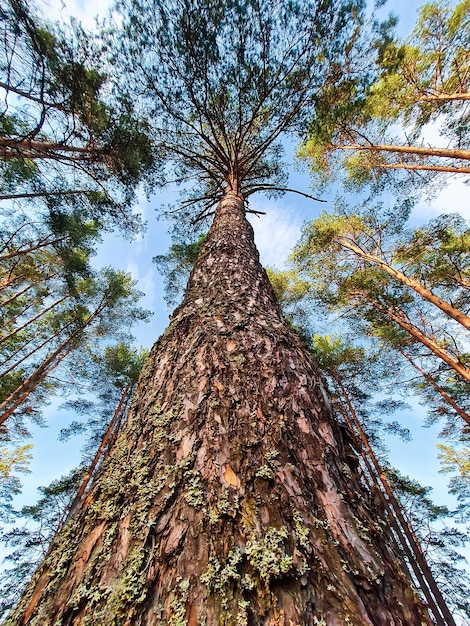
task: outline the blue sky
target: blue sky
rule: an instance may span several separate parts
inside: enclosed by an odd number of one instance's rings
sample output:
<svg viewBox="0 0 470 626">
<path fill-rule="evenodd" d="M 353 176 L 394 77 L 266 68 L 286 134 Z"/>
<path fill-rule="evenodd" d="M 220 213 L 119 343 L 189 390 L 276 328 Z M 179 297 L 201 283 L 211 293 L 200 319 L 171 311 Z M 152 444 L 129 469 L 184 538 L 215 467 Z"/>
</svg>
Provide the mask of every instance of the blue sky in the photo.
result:
<svg viewBox="0 0 470 626">
<path fill-rule="evenodd" d="M 167 325 L 169 312 L 163 299 L 163 281 L 151 259 L 157 254 L 166 253 L 170 242 L 165 222 L 157 220 L 157 209 L 163 204 L 176 200 L 170 192 L 153 197 L 148 201 L 143 197 L 137 208 L 143 215 L 148 224 L 147 232 L 137 240 L 130 242 L 111 236 L 106 237 L 96 258 L 97 266 L 112 265 L 130 272 L 139 282 L 139 287 L 145 294 L 141 305 L 155 312 L 150 322 L 135 329 L 137 344 L 150 348 Z M 281 268 L 295 243 L 299 239 L 301 227 L 304 222 L 317 216 L 321 210 L 331 208 L 333 198 L 325 194 L 326 204 L 315 203 L 290 194 L 275 202 L 258 195 L 252 201 L 252 207 L 266 212 L 265 216 L 251 218 L 255 231 L 255 237 L 263 264 Z M 66 443 L 57 442 L 58 431 L 66 425 L 68 416 L 57 409 L 58 402 L 54 402 L 44 410 L 49 428 L 34 430 L 34 456 L 30 475 L 24 478 L 23 502 L 30 502 L 36 498 L 35 490 L 38 485 L 45 485 L 78 464 L 80 457 L 80 442 L 73 439 Z M 392 452 L 391 459 L 404 473 L 408 473 L 423 483 L 435 486 L 435 499 L 441 503 L 447 502 L 446 488 L 447 478 L 439 474 L 436 456 L 436 429 L 422 429 L 424 410 L 416 401 L 412 401 L 412 409 L 402 416 L 404 424 L 412 429 L 414 436 L 412 443 L 405 444 L 394 439 L 389 442 Z M 456 179 L 430 203 L 421 202 L 415 209 L 413 220 L 417 223 L 422 223 L 444 212 L 458 211 L 470 219 L 470 209 L 468 205 L 468 187 Z M 42 0 L 42 5 L 47 13 L 61 17 L 72 15 L 80 19 L 86 28 L 92 26 L 95 13 L 99 9 L 103 15 L 107 7 L 107 0 L 102 1 L 99 6 L 90 0 L 59 0 L 46 2 Z M 417 18 L 417 8 L 422 3 L 415 0 L 393 0 L 388 3 L 387 8 L 401 17 L 401 32 L 407 34 Z M 290 185 L 309 192 L 309 174 L 294 172 Z"/>
</svg>

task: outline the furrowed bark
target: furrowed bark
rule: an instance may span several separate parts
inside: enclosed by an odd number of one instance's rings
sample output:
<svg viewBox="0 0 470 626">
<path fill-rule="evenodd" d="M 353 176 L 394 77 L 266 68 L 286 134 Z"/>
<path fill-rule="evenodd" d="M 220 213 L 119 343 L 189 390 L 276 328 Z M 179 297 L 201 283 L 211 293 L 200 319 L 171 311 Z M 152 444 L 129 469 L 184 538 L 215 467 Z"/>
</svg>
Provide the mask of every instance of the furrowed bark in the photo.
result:
<svg viewBox="0 0 470 626">
<path fill-rule="evenodd" d="M 357 473 L 357 464 L 350 468 L 339 428 L 333 418 L 321 378 L 302 343 L 284 321 L 254 245 L 252 229 L 245 217 L 242 196 L 229 191 L 217 208 L 214 221 L 190 278 L 184 301 L 174 314 L 168 329 L 156 343 L 143 370 L 125 424 L 95 476 L 84 504 L 58 534 L 48 555 L 6 625 L 115 626 L 197 626 L 281 626 L 302 625 L 351 626 L 431 625 L 427 612 L 391 546 L 393 542 L 387 523 Z"/>
</svg>

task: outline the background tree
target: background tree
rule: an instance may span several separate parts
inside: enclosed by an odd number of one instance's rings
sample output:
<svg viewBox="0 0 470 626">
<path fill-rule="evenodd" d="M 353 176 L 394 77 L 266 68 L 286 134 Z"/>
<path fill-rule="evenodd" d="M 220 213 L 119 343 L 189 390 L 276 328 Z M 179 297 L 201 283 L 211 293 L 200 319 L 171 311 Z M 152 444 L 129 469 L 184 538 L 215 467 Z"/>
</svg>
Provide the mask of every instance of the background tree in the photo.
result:
<svg viewBox="0 0 470 626">
<path fill-rule="evenodd" d="M 141 294 L 135 290 L 135 282 L 125 273 L 107 269 L 76 282 L 76 294 L 70 301 L 56 303 L 33 318 L 14 338 L 13 347 L 9 341 L 5 341 L 2 382 L 2 395 L 0 403 L 0 423 L 4 422 L 36 392 L 49 383 L 51 373 L 61 364 L 71 352 L 103 336 L 108 340 L 119 335 L 125 324 L 148 317 L 148 313 L 134 305 Z M 40 304 L 44 306 L 44 300 Z"/>
<path fill-rule="evenodd" d="M 468 51 L 470 47 L 469 31 L 470 7 L 467 0 L 454 5 L 438 2 L 428 3 L 422 7 L 418 21 L 411 35 L 403 42 L 392 36 L 388 30 L 377 39 L 374 70 L 339 85 L 328 88 L 317 108 L 316 115 L 312 120 L 310 137 L 302 149 L 302 155 L 310 159 L 312 171 L 329 176 L 338 171 L 338 159 L 357 183 L 369 181 L 391 170 L 405 170 L 409 176 L 414 173 L 469 173 L 468 129 L 470 58 Z M 426 126 L 431 123 L 440 126 L 442 145 L 434 146 L 435 138 L 428 140 Z M 401 127 L 401 134 L 395 138 L 397 122 Z M 421 177 L 423 183 L 430 179 Z"/>
<path fill-rule="evenodd" d="M 468 423 L 467 402 L 464 383 L 462 393 L 458 393 L 459 380 L 470 381 L 466 358 L 468 344 L 465 331 L 458 330 L 460 325 L 464 326 L 468 307 L 468 290 L 465 283 L 468 276 L 466 242 L 468 228 L 463 220 L 457 216 L 444 216 L 424 227 L 408 231 L 404 223 L 409 214 L 407 206 L 389 211 L 368 208 L 358 212 L 338 203 L 334 213 L 323 215 L 305 227 L 302 241 L 293 252 L 293 259 L 297 267 L 311 282 L 315 296 L 332 310 L 344 310 L 348 317 L 361 324 L 365 336 L 373 336 L 397 350 L 431 386 L 433 391 Z M 452 399 L 451 387 L 459 395 Z"/>
<path fill-rule="evenodd" d="M 468 451 L 468 432 L 465 435 L 460 437 L 460 440 L 452 445 L 439 444 L 439 455 L 442 465 L 442 472 L 452 475 L 449 483 L 450 492 L 455 495 L 459 503 L 457 512 L 462 523 L 466 523 L 470 504 L 469 456 Z"/>
<path fill-rule="evenodd" d="M 157 255 L 153 259 L 164 278 L 165 299 L 169 307 L 173 308 L 181 301 L 190 273 L 193 268 L 201 247 L 205 240 L 206 235 L 202 234 L 194 241 L 173 243 L 166 255 Z"/>
<path fill-rule="evenodd" d="M 138 228 L 139 222 L 130 210 L 136 185 L 153 170 L 155 155 L 145 133 L 145 125 L 134 116 L 130 101 L 112 94 L 100 50 L 92 39 L 75 22 L 69 29 L 46 23 L 20 0 L 9 0 L 1 9 L 0 26 L 2 33 L 0 52 L 0 90 L 3 94 L 0 115 L 1 184 L 0 197 L 2 201 L 47 201 L 64 206 L 73 204 L 88 216 L 99 217 L 102 223 L 111 218 L 113 227 L 117 224 L 129 232 Z"/>
<path fill-rule="evenodd" d="M 1 535 L 2 543 L 14 549 L 6 558 L 7 567 L 0 577 L 1 591 L 0 615 L 4 615 L 18 601 L 25 584 L 47 553 L 51 541 L 71 513 L 84 499 L 90 480 L 99 467 L 111 447 L 123 420 L 126 416 L 133 390 L 147 351 L 138 351 L 122 342 L 104 348 L 101 354 L 95 353 L 92 361 L 79 354 L 73 366 L 73 378 L 80 381 L 80 385 L 75 385 L 76 397 L 67 401 L 63 408 L 74 411 L 78 418 L 61 432 L 64 439 L 79 435 L 84 442 L 82 463 L 67 475 L 55 480 L 48 486 L 39 488 L 40 498 L 35 504 L 23 506 L 19 512 L 11 511 L 10 524 L 14 521 L 17 526 L 4 526 Z M 10 474 L 13 467 L 21 465 L 31 443 L 5 458 L 5 462 L 9 461 L 5 477 Z M 114 405 L 115 411 L 110 420 L 110 408 Z"/>
</svg>

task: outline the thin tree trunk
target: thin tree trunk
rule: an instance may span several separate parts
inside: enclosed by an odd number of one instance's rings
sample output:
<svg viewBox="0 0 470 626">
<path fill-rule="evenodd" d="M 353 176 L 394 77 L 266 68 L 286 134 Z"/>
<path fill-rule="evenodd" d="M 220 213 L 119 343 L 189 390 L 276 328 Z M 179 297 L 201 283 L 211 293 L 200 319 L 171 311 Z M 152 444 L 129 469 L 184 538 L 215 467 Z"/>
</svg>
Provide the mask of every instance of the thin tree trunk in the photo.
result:
<svg viewBox="0 0 470 626">
<path fill-rule="evenodd" d="M 346 451 L 320 377 L 299 337 L 285 323 L 266 274 L 260 264 L 241 196 L 228 192 L 217 208 L 215 218 L 190 278 L 184 301 L 174 314 L 169 327 L 154 347 L 141 375 L 126 421 L 112 449 L 96 473 L 89 493 L 90 502 L 65 524 L 23 598 L 5 625 L 56 624 L 72 626 L 155 626 L 183 624 L 190 626 L 276 626 L 305 625 L 350 626 L 431 625 L 425 608 L 394 553 L 390 534 L 356 472 L 347 471 Z"/>
<path fill-rule="evenodd" d="M 18 298 L 25 294 L 25 293 L 39 284 L 45 282 L 58 276 L 58 273 L 54 273 L 37 280 L 28 284 L 22 289 L 6 299 L 5 301 L 0 300 L 0 308 L 6 306 Z"/>
<path fill-rule="evenodd" d="M 117 407 L 105 433 L 102 439 L 99 447 L 91 463 L 88 468 L 78 491 L 71 505 L 68 513 L 72 514 L 80 502 L 93 475 L 106 447 L 111 441 L 115 432 L 119 425 L 123 407 L 128 397 L 130 389 L 129 383 L 125 388 L 122 394 Z"/>
<path fill-rule="evenodd" d="M 45 378 L 63 359 L 71 350 L 70 346 L 78 336 L 82 333 L 85 328 L 91 324 L 101 311 L 104 305 L 101 303 L 82 325 L 69 335 L 35 370 L 30 376 L 19 385 L 17 389 L 8 396 L 4 401 L 0 403 L 0 425 L 4 423 L 24 400 Z"/>
<path fill-rule="evenodd" d="M 341 246 L 350 250 L 358 257 L 379 267 L 401 283 L 409 287 L 424 299 L 431 303 L 442 311 L 449 317 L 458 322 L 470 331 L 470 318 L 464 313 L 457 309 L 425 287 L 418 281 L 405 275 L 405 274 L 377 256 L 369 253 L 364 250 L 354 242 L 345 237 L 338 237 L 337 241 Z"/>
<path fill-rule="evenodd" d="M 73 322 L 69 322 L 66 326 L 57 330 L 54 335 L 47 337 L 43 342 L 36 346 L 26 354 L 14 363 L 10 365 L 8 369 L 2 372 L 1 371 L 1 376 L 6 376 L 16 369 L 22 363 L 49 343 L 54 339 L 61 335 L 71 324 Z M 33 341 L 37 337 L 33 337 L 24 344 L 4 361 L 1 364 L 2 366 L 9 362 L 14 357 L 22 351 L 27 345 Z"/>
<path fill-rule="evenodd" d="M 413 567 L 415 558 L 420 570 L 413 568 L 419 578 L 424 577 L 424 592 L 427 600 L 438 609 L 434 613 L 437 623 L 443 626 L 456 626 L 453 618 L 438 587 L 419 544 L 416 538 L 403 514 L 402 509 L 394 494 L 370 445 L 368 438 L 356 413 L 348 394 L 336 369 L 332 373 L 334 380 L 347 404 L 351 418 L 346 417 L 349 426 L 358 433 L 367 454 L 367 458 L 371 461 L 386 494 L 394 516 L 399 524 L 399 536 L 403 530 L 412 552 L 411 563 Z M 432 593 L 433 599 L 429 595 L 428 590 Z M 407 545 L 404 541 L 402 545 Z"/>
<path fill-rule="evenodd" d="M 411 323 L 407 321 L 389 307 L 382 305 L 378 302 L 370 297 L 362 291 L 358 291 L 350 294 L 365 300 L 375 308 L 400 326 L 404 330 L 430 350 L 435 355 L 457 372 L 464 380 L 470 382 L 470 370 L 463 365 L 460 361 L 443 349 L 434 341 L 427 337 L 424 333 Z"/>
<path fill-rule="evenodd" d="M 383 490 L 383 485 L 376 472 L 368 455 L 368 449 L 361 446 L 361 455 L 364 465 L 373 484 L 376 488 L 378 497 L 381 505 L 384 509 L 394 531 L 396 537 L 395 546 L 398 552 L 405 555 L 412 570 L 418 584 L 419 588 L 424 596 L 437 626 L 450 626 L 443 618 L 440 610 L 434 598 L 428 582 L 424 574 L 420 568 L 415 554 L 409 545 L 404 535 L 399 522 L 395 516 L 392 504 L 387 498 Z M 338 407 L 349 428 L 359 436 L 359 433 L 351 420 L 349 411 L 344 405 L 342 401 L 338 399 Z M 404 563 L 409 575 L 411 574 L 406 563 Z M 363 433 L 366 442 L 368 443 L 367 435 Z M 364 438 L 360 437 L 363 444 L 364 444 Z M 341 391 L 339 396 L 343 397 Z"/>
<path fill-rule="evenodd" d="M 72 195 L 91 194 L 90 190 L 66 190 L 62 191 L 53 191 L 33 192 L 27 193 L 5 194 L 0 194 L 0 200 L 17 199 L 24 199 L 54 196 L 67 196 Z"/>
<path fill-rule="evenodd" d="M 54 302 L 50 305 L 41 311 L 36 315 L 32 318 L 28 320 L 18 327 L 6 335 L 0 338 L 0 345 L 6 341 L 31 324 L 51 310 L 60 304 L 71 296 L 67 295 Z"/>
<path fill-rule="evenodd" d="M 470 174 L 470 168 L 468 167 L 445 166 L 435 165 L 423 165 L 400 163 L 395 164 L 387 163 L 378 163 L 373 165 L 373 168 L 382 169 L 403 169 L 413 171 L 426 171 L 443 172 L 453 174 Z"/>
<path fill-rule="evenodd" d="M 373 144 L 367 145 L 363 144 L 340 145 L 338 149 L 348 150 L 375 152 L 389 152 L 399 154 L 405 154 L 443 158 L 450 158 L 464 160 L 470 160 L 470 150 L 460 149 L 437 148 L 418 146 L 390 145 L 384 144 Z"/>
<path fill-rule="evenodd" d="M 22 250 L 15 250 L 0 256 L 0 261 L 3 261 L 20 256 L 22 256 L 29 253 L 60 242 L 65 240 L 65 237 L 62 237 L 43 242 L 38 243 Z"/>
<path fill-rule="evenodd" d="M 439 102 L 462 101 L 466 101 L 470 100 L 470 93 L 466 92 L 459 92 L 455 93 L 449 94 L 442 93 L 438 94 L 426 95 L 421 96 L 418 98 L 418 102 Z"/>
<path fill-rule="evenodd" d="M 28 291 L 34 287 L 36 283 L 31 283 L 18 292 L 9 297 L 5 300 L 4 301 L 0 301 L 0 307 L 3 307 L 8 305 L 23 295 Z"/>
<path fill-rule="evenodd" d="M 55 370 L 58 366 L 68 355 L 72 351 L 73 347 L 68 347 L 64 352 L 57 354 L 55 360 L 47 362 L 48 367 L 45 370 L 41 365 L 41 371 L 36 370 L 32 376 L 27 379 L 21 386 L 22 391 L 18 394 L 15 394 L 15 398 L 13 402 L 1 416 L 0 414 L 0 424 L 2 424 L 15 412 L 18 407 L 22 405 L 36 388 L 51 372 Z"/>
<path fill-rule="evenodd" d="M 415 363 L 413 359 L 401 349 L 397 348 L 398 351 L 412 366 L 441 396 L 456 412 L 465 421 L 470 425 L 470 417 L 455 401 L 434 379 L 434 378 L 427 373 Z"/>
</svg>

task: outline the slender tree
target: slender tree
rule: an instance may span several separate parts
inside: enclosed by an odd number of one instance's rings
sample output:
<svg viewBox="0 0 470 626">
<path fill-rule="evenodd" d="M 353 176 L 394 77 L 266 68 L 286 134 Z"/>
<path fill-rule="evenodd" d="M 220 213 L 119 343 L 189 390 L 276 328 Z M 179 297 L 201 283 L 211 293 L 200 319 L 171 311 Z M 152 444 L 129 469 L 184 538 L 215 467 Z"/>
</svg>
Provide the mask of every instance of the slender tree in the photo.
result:
<svg viewBox="0 0 470 626">
<path fill-rule="evenodd" d="M 143 123 L 136 122 L 130 102 L 111 93 L 99 50 L 94 42 L 76 23 L 67 28 L 45 22 L 32 7 L 21 0 L 7 0 L 0 12 L 0 91 L 2 98 L 0 113 L 0 147 L 2 180 L 0 188 L 0 200 L 23 203 L 27 201 L 63 203 L 64 199 L 104 219 L 106 214 L 125 229 L 137 229 L 138 222 L 130 210 L 134 189 L 145 174 L 150 172 L 156 152 L 152 153 Z"/>
<path fill-rule="evenodd" d="M 74 410 L 78 418 L 61 433 L 63 439 L 79 434 L 86 439 L 81 465 L 65 476 L 53 481 L 49 486 L 39 488 L 41 497 L 35 504 L 24 506 L 18 513 L 12 510 L 10 505 L 11 495 L 19 488 L 17 473 L 27 470 L 28 455 L 32 444 L 14 449 L 1 448 L 2 460 L 0 464 L 0 506 L 2 510 L 2 521 L 11 523 L 0 531 L 0 538 L 7 548 L 14 548 L 4 560 L 6 567 L 0 577 L 0 616 L 4 616 L 18 600 L 27 580 L 47 553 L 51 540 L 77 506 L 81 505 L 91 478 L 109 451 L 128 409 L 130 398 L 147 351 L 137 351 L 122 341 L 99 352 L 95 348 L 92 360 L 78 354 L 74 361 L 73 376 L 80 384 L 73 387 L 79 392 L 60 409 Z M 117 405 L 111 420 L 109 406 Z"/>
<path fill-rule="evenodd" d="M 414 173 L 427 173 L 469 174 L 468 125 L 469 106 L 470 48 L 469 30 L 470 10 L 466 0 L 453 5 L 443 2 L 426 3 L 421 9 L 418 21 L 411 35 L 403 41 L 391 36 L 389 29 L 378 37 L 371 71 L 327 90 L 312 121 L 310 137 L 301 153 L 311 161 L 313 172 L 335 175 L 338 160 L 344 164 L 353 180 L 360 182 L 370 180 L 392 170 L 406 171 L 411 178 Z M 429 144 L 424 127 L 431 122 L 441 125 L 442 145 Z M 402 137 L 393 136 L 397 122 L 402 126 Z"/>
<path fill-rule="evenodd" d="M 5 336 L 2 348 L 2 383 L 0 389 L 0 423 L 3 423 L 28 402 L 37 392 L 47 386 L 51 373 L 74 351 L 87 350 L 86 343 L 92 341 L 99 342 L 99 338 L 106 335 L 108 340 L 114 336 L 118 336 L 124 325 L 148 317 L 148 312 L 134 306 L 141 294 L 135 290 L 134 281 L 127 274 L 107 269 L 76 282 L 74 296 L 64 296 L 61 301 L 52 303 L 49 307 L 50 311 L 42 311 Z M 44 306 L 44 299 L 38 304 Z"/>
<path fill-rule="evenodd" d="M 424 227 L 409 232 L 404 225 L 410 210 L 404 205 L 385 212 L 369 207 L 362 212 L 348 209 L 341 200 L 331 214 L 325 213 L 304 228 L 303 238 L 294 251 L 292 259 L 305 278 L 309 278 L 316 296 L 331 309 L 342 310 L 355 319 L 360 318 L 366 322 L 365 333 L 389 339 L 391 343 L 406 349 L 407 343 L 420 344 L 428 352 L 451 368 L 466 382 L 470 382 L 470 372 L 467 362 L 466 337 L 457 329 L 460 325 L 468 330 L 467 245 L 467 225 L 455 216 L 444 216 Z"/>
</svg>

